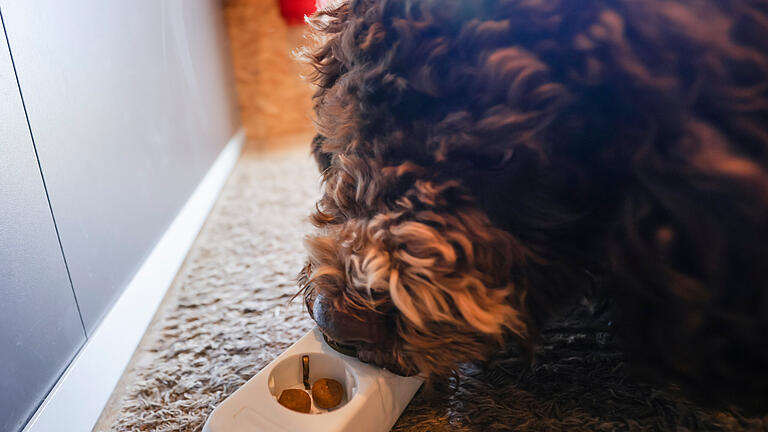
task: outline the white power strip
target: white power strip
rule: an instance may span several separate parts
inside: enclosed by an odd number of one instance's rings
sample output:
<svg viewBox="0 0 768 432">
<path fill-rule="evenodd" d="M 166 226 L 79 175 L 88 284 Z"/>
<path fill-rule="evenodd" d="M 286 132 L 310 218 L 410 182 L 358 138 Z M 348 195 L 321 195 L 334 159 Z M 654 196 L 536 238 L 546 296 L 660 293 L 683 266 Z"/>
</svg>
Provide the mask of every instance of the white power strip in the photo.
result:
<svg viewBox="0 0 768 432">
<path fill-rule="evenodd" d="M 305 432 L 309 431 L 330 432 L 385 432 L 390 430 L 423 382 L 420 378 L 399 376 L 334 351 L 324 342 L 321 331 L 315 328 L 275 359 L 215 409 L 204 426 L 203 432 Z M 301 388 L 303 380 L 302 359 L 305 355 L 309 356 L 309 383 L 321 378 L 330 378 L 340 382 L 345 391 L 342 405 L 331 410 L 313 409 L 309 414 L 293 411 L 279 404 L 277 400 L 283 389 Z"/>
</svg>

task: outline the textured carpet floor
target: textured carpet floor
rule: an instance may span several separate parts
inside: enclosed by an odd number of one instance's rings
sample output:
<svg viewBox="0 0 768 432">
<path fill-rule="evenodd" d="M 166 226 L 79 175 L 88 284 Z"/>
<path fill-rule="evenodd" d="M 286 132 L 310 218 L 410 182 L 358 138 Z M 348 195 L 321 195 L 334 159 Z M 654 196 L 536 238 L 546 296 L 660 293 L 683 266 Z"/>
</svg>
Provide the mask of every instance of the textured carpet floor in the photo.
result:
<svg viewBox="0 0 768 432">
<path fill-rule="evenodd" d="M 250 148 L 244 153 L 111 400 L 95 431 L 198 431 L 214 407 L 312 327 L 299 302 L 288 303 L 296 290 L 293 279 L 303 260 L 302 237 L 310 228 L 305 221 L 318 191 L 318 175 L 308 156 L 308 137 L 286 138 L 280 147 L 294 141 L 301 146 L 293 150 L 267 151 Z M 466 431 L 699 430 L 768 430 L 768 418 L 744 418 L 731 411 L 705 411 L 681 399 L 626 378 L 623 359 L 607 331 L 611 322 L 588 307 L 580 307 L 549 327 L 534 367 L 525 366 L 513 352 L 503 354 L 486 369 L 470 365 L 429 397 L 419 394 L 396 424 L 395 431 Z"/>
</svg>

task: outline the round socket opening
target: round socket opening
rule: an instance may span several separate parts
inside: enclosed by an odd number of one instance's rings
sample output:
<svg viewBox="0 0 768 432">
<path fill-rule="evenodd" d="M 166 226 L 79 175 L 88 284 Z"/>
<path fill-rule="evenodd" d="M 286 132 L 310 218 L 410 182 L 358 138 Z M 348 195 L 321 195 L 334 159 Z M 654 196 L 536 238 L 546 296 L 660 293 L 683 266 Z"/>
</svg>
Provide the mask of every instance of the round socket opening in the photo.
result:
<svg viewBox="0 0 768 432">
<path fill-rule="evenodd" d="M 268 378 L 268 388 L 276 403 L 280 408 L 299 414 L 303 414 L 280 405 L 277 400 L 284 389 L 300 389 L 305 390 L 302 357 L 306 354 L 309 358 L 309 384 L 313 385 L 318 379 L 329 378 L 339 382 L 344 390 L 344 394 L 339 405 L 330 409 L 318 408 L 313 400 L 310 414 L 321 414 L 340 409 L 350 400 L 355 397 L 357 390 L 357 379 L 352 369 L 340 358 L 322 353 L 308 353 L 289 356 L 273 367 Z"/>
</svg>

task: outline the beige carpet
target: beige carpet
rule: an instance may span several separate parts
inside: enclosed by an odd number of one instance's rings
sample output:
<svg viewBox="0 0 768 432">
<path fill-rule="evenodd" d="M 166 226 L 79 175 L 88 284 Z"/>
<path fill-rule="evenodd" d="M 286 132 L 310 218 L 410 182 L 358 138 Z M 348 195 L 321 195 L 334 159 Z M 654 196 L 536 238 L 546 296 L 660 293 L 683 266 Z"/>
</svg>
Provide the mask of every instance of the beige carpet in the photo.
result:
<svg viewBox="0 0 768 432">
<path fill-rule="evenodd" d="M 296 289 L 293 279 L 303 260 L 302 237 L 310 228 L 305 220 L 318 190 L 319 177 L 308 155 L 309 135 L 293 135 L 248 148 L 240 160 L 97 426 L 96 431 L 199 431 L 208 415 L 220 402 L 312 327 L 299 301 L 288 303 Z M 470 365 L 429 397 L 419 394 L 396 425 L 396 431 L 488 431 L 687 430 L 768 430 L 768 418 L 744 418 L 731 411 L 705 411 L 684 400 L 626 378 L 623 359 L 607 331 L 611 324 L 606 312 L 586 306 L 577 308 L 547 330 L 536 364 L 531 369 L 518 359 L 513 350 L 500 356 L 487 370 Z"/>
<path fill-rule="evenodd" d="M 308 143 L 312 136 L 300 135 L 271 141 L 272 150 L 254 144 L 245 150 L 132 360 L 94 431 L 197 431 L 212 409 L 287 347 L 310 329 L 312 325 L 298 302 L 288 303 L 296 289 L 293 280 L 302 263 L 302 236 L 309 229 L 305 219 L 311 208 L 319 177 L 308 156 Z"/>
</svg>

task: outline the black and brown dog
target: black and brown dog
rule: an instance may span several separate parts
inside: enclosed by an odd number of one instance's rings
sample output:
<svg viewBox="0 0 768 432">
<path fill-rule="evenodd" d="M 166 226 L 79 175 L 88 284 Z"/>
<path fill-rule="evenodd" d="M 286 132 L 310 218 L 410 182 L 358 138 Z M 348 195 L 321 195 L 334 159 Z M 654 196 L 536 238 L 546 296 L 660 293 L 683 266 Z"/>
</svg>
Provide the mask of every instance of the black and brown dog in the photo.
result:
<svg viewBox="0 0 768 432">
<path fill-rule="evenodd" d="M 324 193 L 312 218 L 319 231 L 307 238 L 308 262 L 299 277 L 310 312 L 329 338 L 356 347 L 360 358 L 402 373 L 447 374 L 463 362 L 486 359 L 511 339 L 531 353 L 539 329 L 555 311 L 588 295 L 606 296 L 615 302 L 618 334 L 637 365 L 663 382 L 676 383 L 713 401 L 768 408 L 768 2 L 764 0 L 353 0 L 319 12 L 312 21 L 324 41 L 310 56 L 316 71 L 315 107 L 319 131 L 313 148 L 323 175 Z"/>
</svg>

